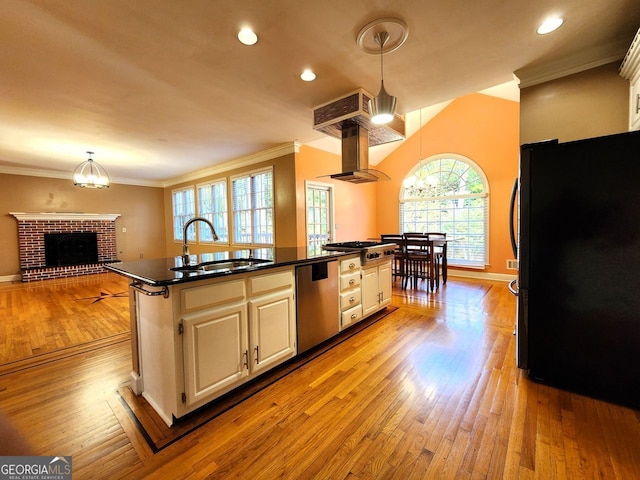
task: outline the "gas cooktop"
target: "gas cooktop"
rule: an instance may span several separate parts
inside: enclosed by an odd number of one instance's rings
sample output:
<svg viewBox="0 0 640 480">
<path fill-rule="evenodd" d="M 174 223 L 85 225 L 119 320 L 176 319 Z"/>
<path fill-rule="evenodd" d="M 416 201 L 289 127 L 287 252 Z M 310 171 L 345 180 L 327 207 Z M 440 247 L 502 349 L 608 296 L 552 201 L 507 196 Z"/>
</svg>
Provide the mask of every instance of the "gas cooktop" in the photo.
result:
<svg viewBox="0 0 640 480">
<path fill-rule="evenodd" d="M 325 250 L 330 250 L 341 251 L 345 249 L 354 250 L 361 250 L 361 249 L 384 245 L 383 243 L 374 241 L 351 241 L 347 242 L 343 242 L 327 244 L 324 246 Z"/>
<path fill-rule="evenodd" d="M 372 261 L 393 255 L 396 245 L 392 243 L 385 243 L 374 241 L 348 241 L 350 242 L 345 242 L 326 244 L 323 248 L 328 251 L 357 252 L 361 252 L 361 262 L 365 264 Z"/>
</svg>

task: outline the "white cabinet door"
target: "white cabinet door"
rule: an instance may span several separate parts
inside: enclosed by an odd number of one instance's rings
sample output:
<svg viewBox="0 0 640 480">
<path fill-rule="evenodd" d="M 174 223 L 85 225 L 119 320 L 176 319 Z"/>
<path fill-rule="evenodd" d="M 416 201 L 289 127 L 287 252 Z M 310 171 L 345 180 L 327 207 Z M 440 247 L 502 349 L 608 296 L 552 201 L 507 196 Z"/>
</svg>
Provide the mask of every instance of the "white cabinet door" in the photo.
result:
<svg viewBox="0 0 640 480">
<path fill-rule="evenodd" d="M 385 307 L 391 304 L 392 286 L 392 266 L 391 262 L 379 265 L 378 270 L 378 283 L 381 297 L 380 302 L 380 307 Z"/>
<path fill-rule="evenodd" d="M 392 279 L 392 272 L 391 261 L 362 269 L 362 296 L 363 318 L 383 308 L 391 303 Z"/>
<path fill-rule="evenodd" d="M 289 289 L 249 300 L 251 352 L 251 374 L 256 373 L 272 367 L 296 355 L 296 334 L 295 309 L 293 289 Z"/>
<path fill-rule="evenodd" d="M 248 353 L 247 311 L 245 302 L 234 305 L 202 311 L 196 314 L 182 316 L 183 326 L 184 363 L 186 390 L 186 402 L 188 406 L 211 399 L 243 382 L 248 375 L 247 361 Z"/>
<path fill-rule="evenodd" d="M 367 268 L 362 270 L 362 281 L 361 285 L 362 293 L 363 316 L 365 317 L 378 309 L 380 301 L 380 291 L 378 285 L 378 268 L 374 266 L 375 267 Z"/>
</svg>

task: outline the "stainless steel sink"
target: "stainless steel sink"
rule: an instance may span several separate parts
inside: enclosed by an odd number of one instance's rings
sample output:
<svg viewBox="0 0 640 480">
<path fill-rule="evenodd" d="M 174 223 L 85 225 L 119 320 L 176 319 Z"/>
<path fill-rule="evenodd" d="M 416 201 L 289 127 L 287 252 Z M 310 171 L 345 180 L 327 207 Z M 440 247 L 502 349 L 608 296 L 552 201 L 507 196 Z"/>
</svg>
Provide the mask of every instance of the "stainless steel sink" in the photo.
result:
<svg viewBox="0 0 640 480">
<path fill-rule="evenodd" d="M 194 265 L 185 265 L 185 266 L 170 268 L 174 271 L 185 272 L 198 272 L 202 273 L 207 272 L 215 272 L 237 270 L 245 269 L 267 263 L 271 263 L 271 260 L 257 259 L 252 259 L 249 258 L 245 259 L 232 259 L 207 262 Z"/>
</svg>

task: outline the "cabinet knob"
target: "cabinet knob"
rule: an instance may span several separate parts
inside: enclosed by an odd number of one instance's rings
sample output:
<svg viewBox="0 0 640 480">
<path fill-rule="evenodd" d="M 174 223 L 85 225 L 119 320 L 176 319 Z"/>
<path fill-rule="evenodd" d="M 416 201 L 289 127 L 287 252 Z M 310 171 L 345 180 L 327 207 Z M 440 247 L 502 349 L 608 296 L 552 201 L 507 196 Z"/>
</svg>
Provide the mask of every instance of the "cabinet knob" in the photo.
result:
<svg viewBox="0 0 640 480">
<path fill-rule="evenodd" d="M 351 319 L 353 319 L 357 318 L 357 313 L 356 315 L 355 313 L 351 315 Z"/>
<path fill-rule="evenodd" d="M 349 282 L 350 285 L 352 285 L 356 282 L 355 281 L 354 279 L 350 279 Z"/>
<path fill-rule="evenodd" d="M 355 297 L 350 297 L 349 300 L 350 303 L 353 303 L 355 301 Z"/>
<path fill-rule="evenodd" d="M 350 263 L 349 266 L 350 269 L 356 268 L 354 267 L 356 266 L 355 263 Z"/>
</svg>

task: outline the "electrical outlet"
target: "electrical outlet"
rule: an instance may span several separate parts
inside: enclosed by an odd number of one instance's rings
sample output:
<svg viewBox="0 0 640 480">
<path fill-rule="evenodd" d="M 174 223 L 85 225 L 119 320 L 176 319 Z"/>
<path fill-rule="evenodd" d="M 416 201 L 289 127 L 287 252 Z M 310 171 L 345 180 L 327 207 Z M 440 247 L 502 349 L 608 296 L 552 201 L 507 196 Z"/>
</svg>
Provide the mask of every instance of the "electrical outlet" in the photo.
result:
<svg viewBox="0 0 640 480">
<path fill-rule="evenodd" d="M 139 258 L 142 259 L 144 255 L 143 253 L 140 253 Z"/>
<path fill-rule="evenodd" d="M 509 270 L 518 270 L 518 261 L 515 259 L 507 259 L 506 264 L 506 268 Z"/>
<path fill-rule="evenodd" d="M 127 231 L 126 227 L 122 227 L 122 233 L 126 233 Z"/>
</svg>

